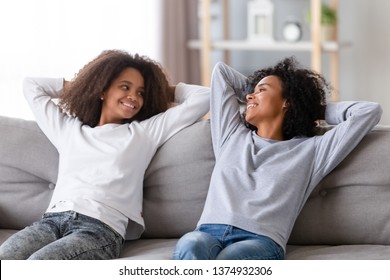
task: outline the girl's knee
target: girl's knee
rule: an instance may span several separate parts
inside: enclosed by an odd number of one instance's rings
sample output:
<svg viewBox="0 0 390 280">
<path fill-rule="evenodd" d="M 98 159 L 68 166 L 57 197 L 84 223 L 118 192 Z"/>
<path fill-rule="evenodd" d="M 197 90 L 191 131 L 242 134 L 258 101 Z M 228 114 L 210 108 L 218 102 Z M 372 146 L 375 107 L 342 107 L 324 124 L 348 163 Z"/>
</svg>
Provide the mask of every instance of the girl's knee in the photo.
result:
<svg viewBox="0 0 390 280">
<path fill-rule="evenodd" d="M 176 244 L 175 252 L 178 251 L 187 250 L 191 250 L 192 247 L 197 246 L 201 239 L 201 234 L 198 233 L 200 232 L 195 231 L 193 232 L 191 232 L 187 233 L 180 238 Z"/>
<path fill-rule="evenodd" d="M 284 258 L 284 253 L 282 248 L 270 239 L 268 240 L 246 240 L 234 243 L 228 246 L 218 255 L 217 259 L 224 260 L 275 260 Z"/>
<path fill-rule="evenodd" d="M 209 259 L 214 257 L 221 249 L 219 242 L 215 238 L 210 235 L 206 233 L 197 231 L 193 231 L 182 236 L 177 243 L 173 255 L 173 259 L 184 259 L 188 260 L 193 259 Z"/>
</svg>

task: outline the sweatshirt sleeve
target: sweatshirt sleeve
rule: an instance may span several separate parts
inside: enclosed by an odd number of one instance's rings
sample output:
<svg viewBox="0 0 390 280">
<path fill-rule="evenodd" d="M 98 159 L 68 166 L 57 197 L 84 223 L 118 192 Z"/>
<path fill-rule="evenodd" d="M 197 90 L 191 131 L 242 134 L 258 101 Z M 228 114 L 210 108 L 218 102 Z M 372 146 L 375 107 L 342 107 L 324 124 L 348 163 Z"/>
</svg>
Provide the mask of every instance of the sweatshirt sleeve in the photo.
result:
<svg viewBox="0 0 390 280">
<path fill-rule="evenodd" d="M 337 103 L 331 103 L 327 105 L 325 116 L 326 122 L 331 125 L 335 125 L 335 127 L 327 132 L 322 136 L 317 136 L 317 148 L 315 164 L 316 165 L 315 174 L 321 178 L 325 176 L 335 168 L 359 143 L 366 134 L 371 131 L 374 126 L 377 125 L 380 120 L 382 112 L 382 108 L 379 104 L 372 102 L 341 102 Z"/>
<path fill-rule="evenodd" d="M 74 118 L 70 118 L 67 114 L 63 113 L 57 105 L 52 100 L 58 98 L 63 88 L 63 78 L 25 78 L 23 82 L 23 92 L 26 99 L 40 128 L 58 150 L 59 142 L 62 133 L 66 128 L 68 123 Z"/>
<path fill-rule="evenodd" d="M 245 87 L 247 82 L 247 78 L 237 71 L 222 62 L 218 62 L 215 66 L 213 70 L 211 84 L 211 101 L 210 110 L 211 128 L 213 147 L 215 155 L 218 156 L 221 148 L 232 133 L 236 130 L 239 125 L 242 125 L 239 99 L 243 102 L 245 101 Z"/>
<path fill-rule="evenodd" d="M 156 141 L 158 146 L 162 145 L 162 144 L 179 131 L 199 120 L 209 112 L 210 103 L 209 99 L 210 97 L 210 89 L 207 87 L 182 83 L 176 84 L 175 95 L 175 101 L 176 105 L 170 108 L 165 112 L 152 117 L 151 118 L 141 122 L 141 123 Z"/>
</svg>

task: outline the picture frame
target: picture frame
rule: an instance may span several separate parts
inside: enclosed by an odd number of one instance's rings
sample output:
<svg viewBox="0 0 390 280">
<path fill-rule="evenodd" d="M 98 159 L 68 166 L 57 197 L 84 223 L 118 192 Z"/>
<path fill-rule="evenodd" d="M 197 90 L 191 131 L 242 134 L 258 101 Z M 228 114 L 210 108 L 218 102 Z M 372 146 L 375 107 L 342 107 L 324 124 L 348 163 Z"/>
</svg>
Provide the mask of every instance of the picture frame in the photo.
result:
<svg viewBox="0 0 390 280">
<path fill-rule="evenodd" d="M 271 0 L 250 0 L 247 7 L 248 11 L 248 40 L 272 41 L 274 40 L 273 33 L 273 16 L 274 8 L 273 4 Z"/>
</svg>

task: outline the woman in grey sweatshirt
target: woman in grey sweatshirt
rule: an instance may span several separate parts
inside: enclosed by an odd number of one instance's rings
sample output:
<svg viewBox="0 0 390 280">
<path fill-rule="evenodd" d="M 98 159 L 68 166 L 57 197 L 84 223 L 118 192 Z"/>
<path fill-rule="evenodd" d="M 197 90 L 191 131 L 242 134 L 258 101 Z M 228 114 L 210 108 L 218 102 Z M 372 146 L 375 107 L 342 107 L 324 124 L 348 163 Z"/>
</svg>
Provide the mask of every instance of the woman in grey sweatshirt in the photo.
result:
<svg viewBox="0 0 390 280">
<path fill-rule="evenodd" d="M 313 189 L 328 174 L 351 152 L 361 140 L 380 120 L 382 109 L 376 102 L 342 102 L 326 104 L 326 96 L 329 86 L 321 75 L 310 70 L 300 67 L 294 58 L 286 58 L 275 66 L 257 71 L 248 78 L 223 63 L 218 63 L 214 68 L 211 87 L 211 120 L 212 140 L 216 161 L 204 209 L 195 231 L 186 234 L 178 241 L 173 255 L 173 259 L 283 259 L 287 242 L 296 219 Z M 316 134 L 318 120 L 324 120 L 335 127 L 322 135 Z M 243 120 L 240 110 L 240 101 L 246 102 L 246 109 Z"/>
</svg>

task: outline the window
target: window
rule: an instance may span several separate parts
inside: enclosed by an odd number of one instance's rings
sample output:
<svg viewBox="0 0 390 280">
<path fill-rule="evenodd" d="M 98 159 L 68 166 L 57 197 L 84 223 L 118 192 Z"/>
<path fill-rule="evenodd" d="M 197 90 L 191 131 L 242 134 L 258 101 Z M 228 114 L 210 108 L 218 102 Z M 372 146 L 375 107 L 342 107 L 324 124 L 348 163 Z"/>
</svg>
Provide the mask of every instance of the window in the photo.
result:
<svg viewBox="0 0 390 280">
<path fill-rule="evenodd" d="M 145 0 L 141 1 L 125 0 L 16 0 L 12 1 L 3 1 L 0 5 L 0 33 L 2 44 L 0 48 L 0 115 L 30 119 L 34 119 L 23 96 L 22 89 L 22 81 L 25 76 L 46 77 L 62 77 L 70 79 L 89 61 L 98 55 L 104 49 L 122 49 L 132 53 L 139 53 L 160 61 L 159 42 L 160 0 Z"/>
</svg>

